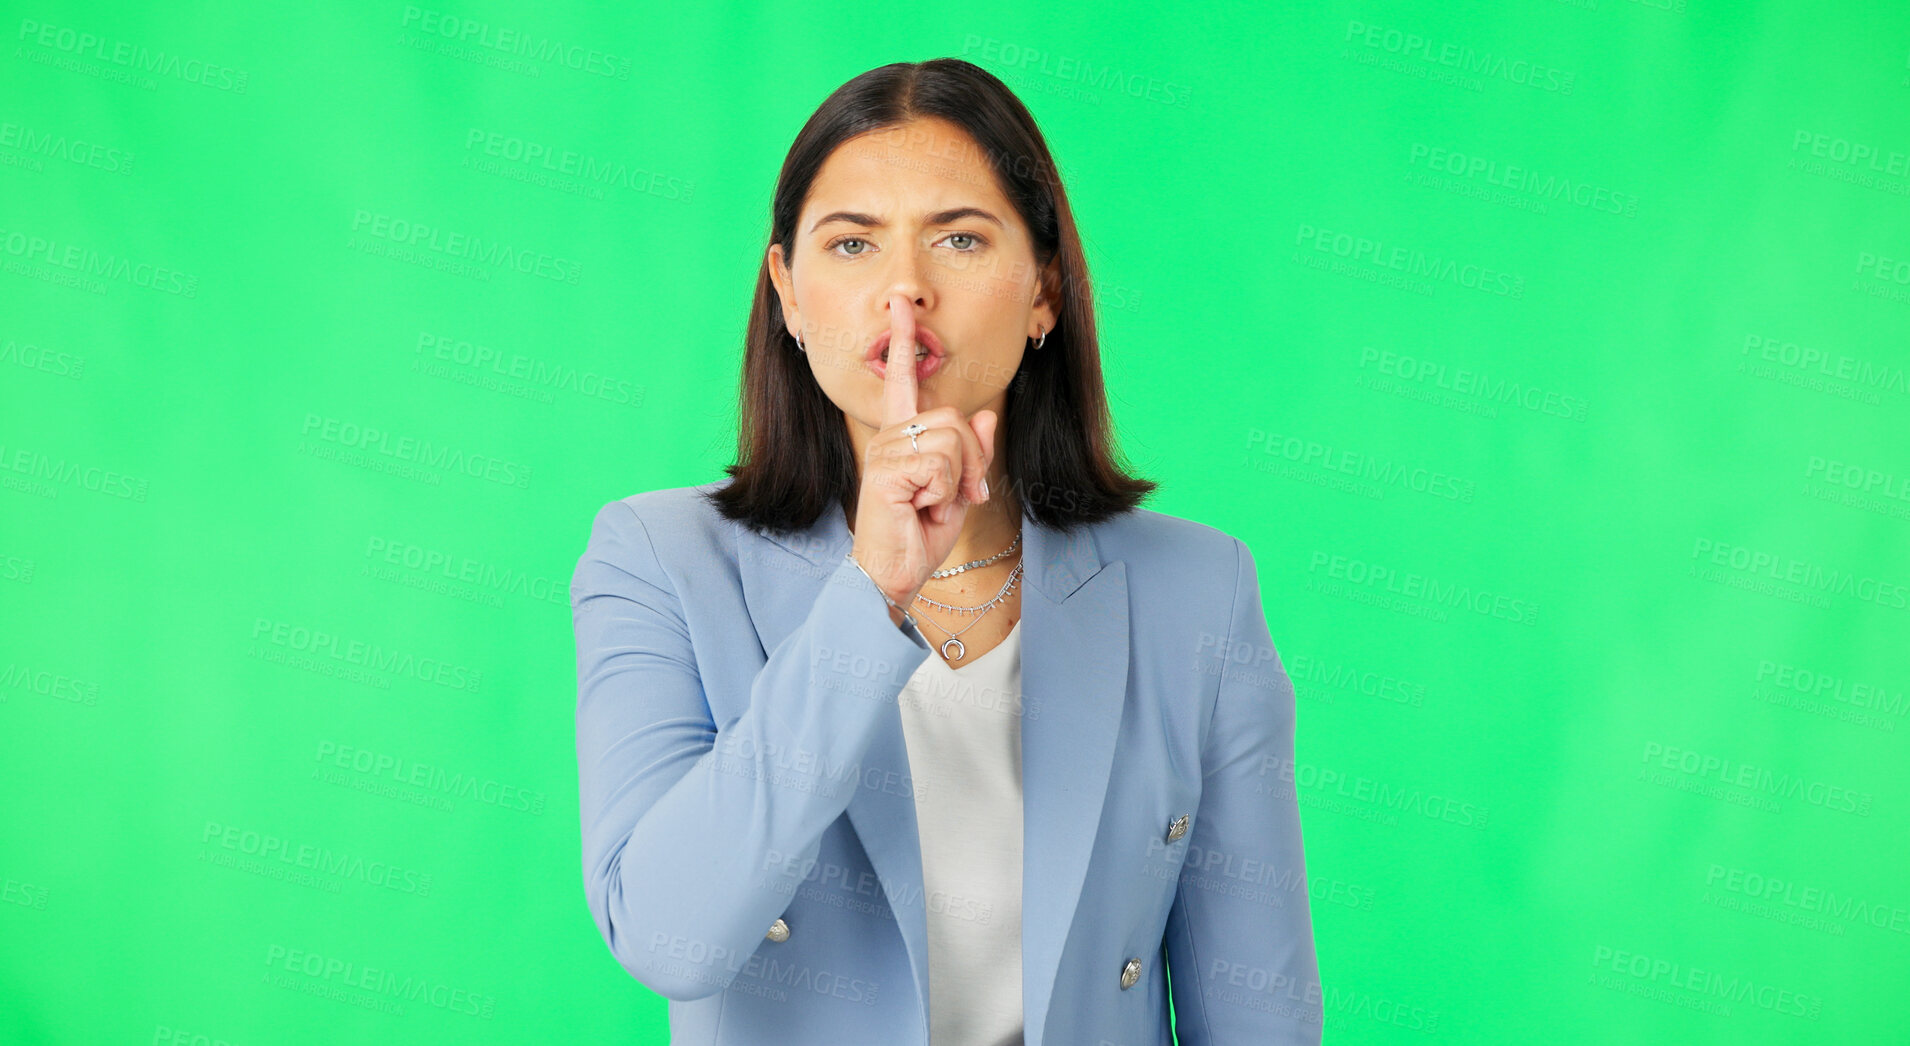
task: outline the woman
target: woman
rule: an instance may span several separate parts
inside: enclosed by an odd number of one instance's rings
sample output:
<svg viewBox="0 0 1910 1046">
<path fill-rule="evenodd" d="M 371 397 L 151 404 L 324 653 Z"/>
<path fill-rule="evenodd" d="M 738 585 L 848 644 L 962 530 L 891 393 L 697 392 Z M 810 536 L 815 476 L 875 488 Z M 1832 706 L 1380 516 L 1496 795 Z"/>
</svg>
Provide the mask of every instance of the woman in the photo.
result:
<svg viewBox="0 0 1910 1046">
<path fill-rule="evenodd" d="M 1136 507 L 1154 485 L 1114 465 L 1083 251 L 1049 153 L 1026 109 L 995 76 L 947 59 L 873 69 L 833 92 L 798 135 L 782 169 L 746 343 L 738 462 L 721 482 L 631 495 L 600 509 L 571 586 L 579 659 L 578 749 L 587 904 L 613 956 L 638 980 L 669 999 L 673 1043 L 1168 1045 L 1168 990 L 1181 1043 L 1318 1043 L 1322 1014 L 1293 779 L 1294 692 L 1268 637 L 1252 556 L 1242 542 L 1216 529 Z"/>
</svg>

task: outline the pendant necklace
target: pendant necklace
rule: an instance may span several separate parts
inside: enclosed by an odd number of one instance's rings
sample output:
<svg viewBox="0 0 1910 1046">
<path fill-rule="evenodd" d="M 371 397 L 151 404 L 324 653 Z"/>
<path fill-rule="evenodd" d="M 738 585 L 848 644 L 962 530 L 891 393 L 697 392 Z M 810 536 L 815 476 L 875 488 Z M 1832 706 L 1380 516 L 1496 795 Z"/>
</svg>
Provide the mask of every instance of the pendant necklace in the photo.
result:
<svg viewBox="0 0 1910 1046">
<path fill-rule="evenodd" d="M 983 604 L 972 607 L 958 607 L 938 602 L 918 593 L 916 598 L 932 606 L 954 613 L 977 613 L 976 619 L 957 631 L 951 632 L 933 621 L 928 621 L 949 636 L 940 647 L 943 656 L 952 661 L 961 660 L 966 649 L 957 637 L 979 623 L 980 617 L 1003 601 L 1016 583 L 1023 571 L 1024 562 L 1018 561 L 1002 587 L 994 598 Z"/>
</svg>

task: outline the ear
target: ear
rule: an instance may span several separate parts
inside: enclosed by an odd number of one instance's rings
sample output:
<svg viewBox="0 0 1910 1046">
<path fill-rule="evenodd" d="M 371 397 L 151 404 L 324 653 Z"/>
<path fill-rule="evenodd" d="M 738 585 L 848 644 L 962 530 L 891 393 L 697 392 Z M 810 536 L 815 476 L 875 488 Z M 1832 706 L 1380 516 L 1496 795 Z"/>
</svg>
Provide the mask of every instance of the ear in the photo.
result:
<svg viewBox="0 0 1910 1046">
<path fill-rule="evenodd" d="M 786 326 L 792 331 L 800 331 L 800 313 L 795 304 L 793 289 L 793 279 L 785 264 L 780 243 L 772 243 L 767 252 L 767 265 L 772 282 L 775 286 Z"/>
<path fill-rule="evenodd" d="M 1031 318 L 1043 331 L 1052 332 L 1057 325 L 1060 308 L 1061 281 L 1060 276 L 1060 260 L 1057 255 L 1038 275 L 1031 311 Z M 1040 333 L 1033 333 L 1028 336 L 1033 339 L 1039 339 Z"/>
</svg>

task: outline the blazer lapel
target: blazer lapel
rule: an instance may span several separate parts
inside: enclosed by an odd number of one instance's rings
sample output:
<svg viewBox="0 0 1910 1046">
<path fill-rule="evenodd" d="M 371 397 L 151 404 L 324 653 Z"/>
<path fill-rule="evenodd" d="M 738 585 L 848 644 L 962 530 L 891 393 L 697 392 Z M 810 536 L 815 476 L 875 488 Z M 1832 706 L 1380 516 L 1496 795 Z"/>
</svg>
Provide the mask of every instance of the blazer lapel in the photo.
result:
<svg viewBox="0 0 1910 1046">
<path fill-rule="evenodd" d="M 1105 797 L 1128 682 L 1129 606 L 1124 561 L 1102 561 L 1090 527 L 1066 534 L 1023 515 L 1021 722 L 1024 813 L 1022 955 L 1025 1043 L 1041 1046 L 1062 952 L 1078 906 Z M 745 599 L 765 652 L 772 650 L 804 619 L 818 592 L 854 542 L 839 505 L 834 505 L 807 531 L 792 535 L 744 531 L 738 558 Z M 926 1012 L 928 997 L 926 908 L 918 822 L 912 795 L 857 787 L 846 812 L 881 882 L 905 942 L 915 983 Z M 882 714 L 861 768 L 909 773 L 899 706 L 890 703 Z"/>
<path fill-rule="evenodd" d="M 1129 603 L 1124 560 L 1102 561 L 1089 527 L 1070 534 L 1042 526 L 1030 517 L 1024 519 L 1024 576 L 1029 582 L 1022 599 L 1022 758 L 1024 806 L 1024 866 L 1022 909 L 1024 1040 L 1027 1046 L 1042 1046 L 1063 948 L 1075 917 L 1101 815 L 1127 689 L 1129 657 Z M 1111 967 L 1104 976 L 1118 979 L 1119 967 Z"/>
</svg>

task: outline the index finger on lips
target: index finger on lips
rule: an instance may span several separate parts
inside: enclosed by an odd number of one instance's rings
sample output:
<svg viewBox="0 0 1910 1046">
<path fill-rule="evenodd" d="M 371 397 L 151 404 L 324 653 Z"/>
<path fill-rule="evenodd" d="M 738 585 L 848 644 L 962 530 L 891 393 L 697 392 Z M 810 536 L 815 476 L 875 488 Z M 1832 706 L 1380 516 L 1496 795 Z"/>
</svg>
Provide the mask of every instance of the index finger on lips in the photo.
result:
<svg viewBox="0 0 1910 1046">
<path fill-rule="evenodd" d="M 915 361 L 915 324 L 912 301 L 905 295 L 899 293 L 889 296 L 891 331 L 883 394 L 883 423 L 885 427 L 900 424 L 914 417 L 919 411 Z"/>
</svg>

